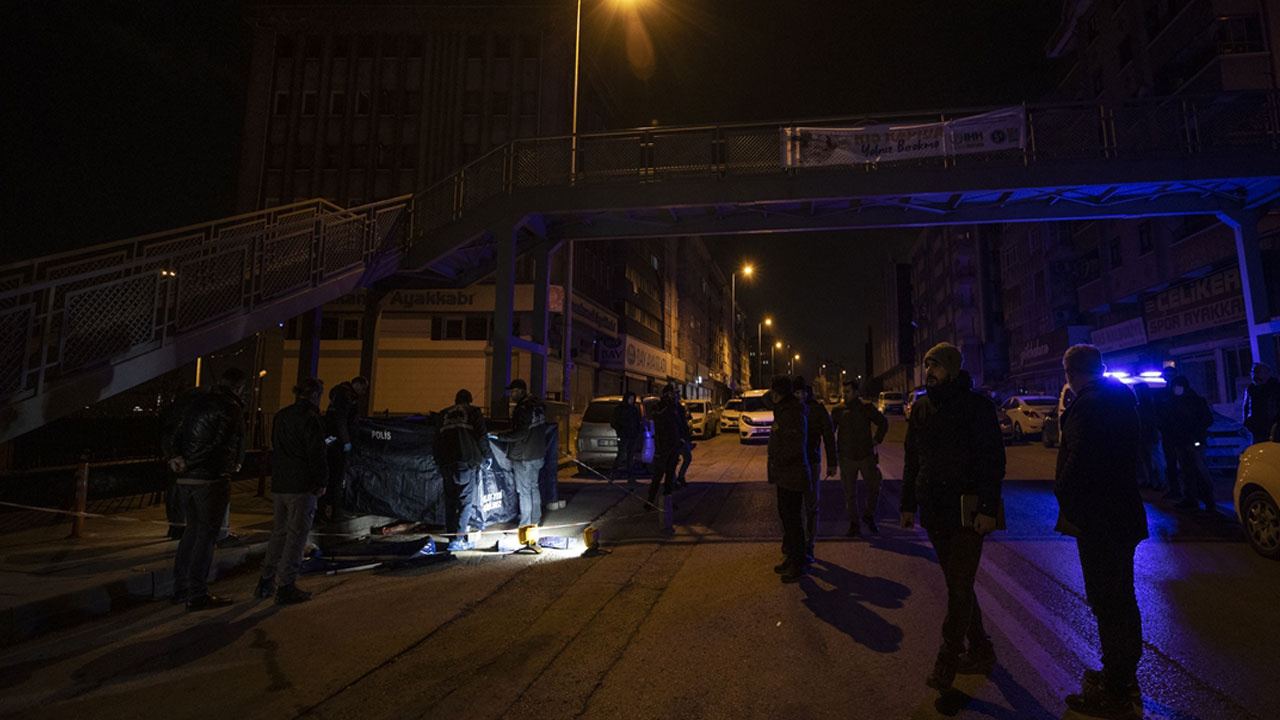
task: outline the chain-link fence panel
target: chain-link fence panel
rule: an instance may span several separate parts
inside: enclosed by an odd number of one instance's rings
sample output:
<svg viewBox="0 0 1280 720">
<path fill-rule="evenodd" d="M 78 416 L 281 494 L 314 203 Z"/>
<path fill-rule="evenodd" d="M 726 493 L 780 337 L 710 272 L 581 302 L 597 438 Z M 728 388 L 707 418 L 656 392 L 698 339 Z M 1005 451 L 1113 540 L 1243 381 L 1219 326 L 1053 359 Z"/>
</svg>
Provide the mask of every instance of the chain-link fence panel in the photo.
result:
<svg viewBox="0 0 1280 720">
<path fill-rule="evenodd" d="M 503 192 L 504 182 L 505 154 L 497 151 L 469 166 L 464 171 L 463 208 L 468 209 L 477 207 Z"/>
<path fill-rule="evenodd" d="M 323 225 L 322 253 L 323 257 L 323 273 L 325 277 L 350 269 L 360 264 L 364 257 L 364 243 L 367 230 L 367 221 L 363 215 L 341 215 L 326 218 Z"/>
<path fill-rule="evenodd" d="M 59 370 L 62 374 L 124 354 L 142 346 L 149 346 L 155 338 L 155 324 L 158 274 L 145 273 L 66 293 Z"/>
<path fill-rule="evenodd" d="M 728 129 L 723 132 L 724 164 L 726 174 L 743 175 L 778 172 L 782 170 L 782 160 L 783 150 L 781 134 L 776 127 L 758 128 Z"/>
<path fill-rule="evenodd" d="M 178 293 L 177 330 L 184 331 L 226 317 L 241 311 L 248 251 L 245 247 L 228 249 L 216 254 L 192 260 L 181 265 L 178 271 Z"/>
<path fill-rule="evenodd" d="M 1194 114 L 1194 124 L 1197 131 L 1198 147 L 1201 151 L 1246 147 L 1273 148 L 1277 147 L 1277 118 L 1276 95 L 1269 93 L 1239 93 L 1189 99 L 1188 104 Z"/>
<path fill-rule="evenodd" d="M 289 294 L 310 287 L 314 234 L 309 229 L 289 235 L 275 238 L 264 243 L 262 257 L 261 280 L 261 297 L 265 300 Z"/>
<path fill-rule="evenodd" d="M 26 386 L 27 360 L 30 351 L 28 344 L 32 334 L 32 322 L 35 312 L 35 305 L 28 305 L 0 313 L 0 398 L 9 399 Z"/>
<path fill-rule="evenodd" d="M 408 209 L 401 205 L 388 208 L 378 209 L 374 215 L 374 247 L 379 253 L 394 250 L 408 251 Z"/>
<path fill-rule="evenodd" d="M 1102 119 L 1099 108 L 1094 106 L 1073 106 L 1060 108 L 1039 108 L 1030 110 L 1028 118 L 1032 158 L 1039 160 L 1062 158 L 1099 158 L 1105 155 L 1105 139 Z"/>
<path fill-rule="evenodd" d="M 519 140 L 513 146 L 513 186 L 518 187 L 568 186 L 570 179 L 572 142 L 570 138 L 555 138 L 546 140 Z"/>
<path fill-rule="evenodd" d="M 1118 156 L 1129 157 L 1184 155 L 1190 151 L 1188 118 L 1180 102 L 1171 101 L 1164 105 L 1151 104 L 1123 105 L 1113 108 L 1111 122 L 1114 129 L 1115 152 Z"/>
<path fill-rule="evenodd" d="M 658 176 L 709 176 L 714 170 L 716 142 L 715 132 L 709 129 L 705 130 L 655 134 L 651 135 L 653 173 Z"/>
<path fill-rule="evenodd" d="M 629 135 L 579 138 L 579 151 L 578 180 L 585 182 L 605 182 L 621 180 L 639 180 L 644 173 L 646 144 L 642 135 Z"/>
<path fill-rule="evenodd" d="M 414 227 L 418 233 L 425 233 L 439 228 L 457 219 L 459 210 L 457 177 L 455 176 L 425 190 L 414 197 L 413 203 Z"/>
</svg>

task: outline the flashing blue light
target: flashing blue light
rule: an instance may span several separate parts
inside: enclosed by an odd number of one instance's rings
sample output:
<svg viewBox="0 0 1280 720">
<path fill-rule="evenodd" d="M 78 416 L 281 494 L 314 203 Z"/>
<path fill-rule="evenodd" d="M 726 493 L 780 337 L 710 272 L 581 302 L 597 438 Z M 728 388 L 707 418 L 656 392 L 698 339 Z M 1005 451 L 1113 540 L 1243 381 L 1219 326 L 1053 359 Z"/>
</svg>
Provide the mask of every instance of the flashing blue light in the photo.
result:
<svg viewBox="0 0 1280 720">
<path fill-rule="evenodd" d="M 1159 371 L 1149 370 L 1147 371 L 1142 371 L 1139 375 L 1143 378 L 1161 378 L 1163 374 Z"/>
</svg>

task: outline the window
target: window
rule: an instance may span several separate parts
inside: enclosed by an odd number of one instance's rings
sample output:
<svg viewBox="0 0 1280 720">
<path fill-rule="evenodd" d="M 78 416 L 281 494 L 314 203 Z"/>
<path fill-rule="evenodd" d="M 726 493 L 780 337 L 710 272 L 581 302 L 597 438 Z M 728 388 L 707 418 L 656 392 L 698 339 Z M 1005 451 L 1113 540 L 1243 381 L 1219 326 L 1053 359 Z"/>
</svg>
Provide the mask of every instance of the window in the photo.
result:
<svg viewBox="0 0 1280 720">
<path fill-rule="evenodd" d="M 1122 264 L 1121 240 L 1117 237 L 1112 239 L 1109 244 L 1109 251 L 1110 265 L 1111 269 L 1118 269 Z"/>
<path fill-rule="evenodd" d="M 320 36 L 309 35 L 305 37 L 304 46 L 304 53 L 306 58 L 317 59 L 322 56 L 322 44 Z"/>
<path fill-rule="evenodd" d="M 350 56 L 351 46 L 351 38 L 346 36 L 340 36 L 334 39 L 333 53 L 333 57 L 338 58 L 346 58 Z"/>
<path fill-rule="evenodd" d="M 465 323 L 465 340 L 485 341 L 489 339 L 490 316 L 482 314 L 475 314 L 467 317 Z"/>
<path fill-rule="evenodd" d="M 1142 221 L 1138 227 L 1139 249 L 1140 255 L 1145 255 L 1153 250 L 1153 233 L 1152 226 L 1150 221 Z"/>
<path fill-rule="evenodd" d="M 286 116 L 289 114 L 290 100 L 289 92 L 275 92 L 273 107 L 273 113 L 278 116 Z"/>
<path fill-rule="evenodd" d="M 288 36 L 277 36 L 276 41 L 276 56 L 279 58 L 294 58 L 296 46 L 294 39 Z"/>
<path fill-rule="evenodd" d="M 656 270 L 660 269 L 659 259 L 655 255 L 651 255 L 651 261 L 652 267 Z"/>
<path fill-rule="evenodd" d="M 431 339 L 436 341 L 445 340 L 464 340 L 464 319 L 460 316 L 449 317 L 437 316 L 433 316 L 431 323 Z"/>
<path fill-rule="evenodd" d="M 360 321 L 357 319 L 343 319 L 342 324 L 341 339 L 360 339 Z"/>
<path fill-rule="evenodd" d="M 303 105 L 302 114 L 305 116 L 313 116 L 317 114 L 318 110 L 318 93 L 314 91 L 308 91 L 303 93 Z"/>
<path fill-rule="evenodd" d="M 376 50 L 376 38 L 371 35 L 365 35 L 360 37 L 358 47 L 359 57 L 364 58 L 371 58 L 375 56 Z"/>
<path fill-rule="evenodd" d="M 1216 19 L 1211 34 L 1220 52 L 1225 53 L 1258 52 L 1264 51 L 1265 47 L 1262 37 L 1261 21 L 1257 15 L 1247 15 L 1243 16 L 1221 17 Z"/>
<path fill-rule="evenodd" d="M 331 96 L 329 111 L 330 115 L 341 115 L 345 114 L 347 102 L 347 96 L 345 92 L 333 92 Z"/>
<path fill-rule="evenodd" d="M 355 115 L 368 115 L 371 110 L 371 95 L 369 91 L 359 91 L 356 96 L 356 102 Z"/>
<path fill-rule="evenodd" d="M 406 57 L 411 58 L 419 58 L 423 57 L 423 40 L 421 36 L 412 36 L 407 39 L 406 46 Z"/>
</svg>

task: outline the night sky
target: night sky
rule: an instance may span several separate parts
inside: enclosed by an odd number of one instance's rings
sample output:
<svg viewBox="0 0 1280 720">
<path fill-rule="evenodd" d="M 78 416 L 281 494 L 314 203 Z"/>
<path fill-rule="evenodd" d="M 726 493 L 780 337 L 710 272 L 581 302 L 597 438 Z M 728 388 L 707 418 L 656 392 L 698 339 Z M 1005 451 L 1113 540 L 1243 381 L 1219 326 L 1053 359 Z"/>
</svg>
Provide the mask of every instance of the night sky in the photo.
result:
<svg viewBox="0 0 1280 720">
<path fill-rule="evenodd" d="M 219 217 L 233 210 L 248 45 L 239 2 L 174 3 L 168 0 L 24 1 L 9 10 L 4 32 L 6 86 L 5 225 L 0 261 L 144 233 Z M 617 126 L 804 119 L 886 111 L 993 105 L 1037 100 L 1052 88 L 1059 72 L 1043 51 L 1061 10 L 1052 0 L 920 0 L 896 3 L 826 0 L 785 3 L 757 0 L 584 0 L 584 72 L 597 80 Z M 739 299 L 751 319 L 772 313 L 783 338 L 799 346 L 801 354 L 861 368 L 869 301 L 879 296 L 882 268 L 891 258 L 903 259 L 914 231 L 879 231 L 708 239 L 726 273 L 748 261 L 762 271 L 754 281 L 740 283 Z"/>
</svg>

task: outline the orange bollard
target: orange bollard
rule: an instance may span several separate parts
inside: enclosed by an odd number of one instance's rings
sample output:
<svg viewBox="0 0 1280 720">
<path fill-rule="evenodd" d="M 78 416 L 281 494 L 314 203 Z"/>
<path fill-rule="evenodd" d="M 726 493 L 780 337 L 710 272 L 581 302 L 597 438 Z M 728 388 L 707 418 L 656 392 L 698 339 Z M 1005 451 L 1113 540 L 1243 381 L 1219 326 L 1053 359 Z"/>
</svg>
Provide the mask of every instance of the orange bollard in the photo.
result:
<svg viewBox="0 0 1280 720">
<path fill-rule="evenodd" d="M 74 505 L 73 509 L 76 514 L 72 516 L 72 527 L 69 539 L 81 539 L 84 524 L 87 505 L 87 494 L 89 471 L 89 465 L 88 452 L 81 454 L 79 465 L 76 472 L 76 483 Z"/>
</svg>

